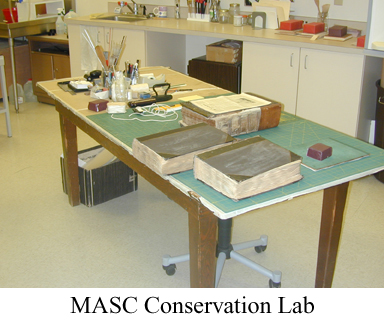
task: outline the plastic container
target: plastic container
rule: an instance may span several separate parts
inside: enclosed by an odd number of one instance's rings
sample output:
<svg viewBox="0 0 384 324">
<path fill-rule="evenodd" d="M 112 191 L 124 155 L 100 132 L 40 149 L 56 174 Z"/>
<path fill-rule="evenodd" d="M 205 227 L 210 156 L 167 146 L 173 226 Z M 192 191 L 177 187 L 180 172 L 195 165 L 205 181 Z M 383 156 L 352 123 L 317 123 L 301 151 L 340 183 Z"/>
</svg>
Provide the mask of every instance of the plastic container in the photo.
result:
<svg viewBox="0 0 384 324">
<path fill-rule="evenodd" d="M 70 9 L 66 15 L 63 17 L 68 18 L 74 18 L 80 16 L 72 9 Z"/>
<path fill-rule="evenodd" d="M 66 19 L 75 18 L 79 16 L 73 9 L 70 9 L 66 15 L 64 17 L 65 30 L 65 34 L 68 34 L 68 30 L 67 25 L 65 22 Z"/>
<path fill-rule="evenodd" d="M 127 92 L 128 86 L 125 78 L 122 72 L 120 71 L 116 71 L 115 75 L 115 79 L 112 85 L 112 100 L 116 102 L 122 102 L 127 101 Z"/>
<path fill-rule="evenodd" d="M 21 104 L 25 102 L 25 97 L 23 87 L 19 84 L 17 84 L 17 91 L 18 99 L 18 103 Z M 14 91 L 13 84 L 8 88 L 9 101 L 11 104 L 15 104 Z"/>
<path fill-rule="evenodd" d="M 65 25 L 61 13 L 63 9 L 59 8 L 58 9 L 58 16 L 56 22 L 56 33 L 57 35 L 61 35 L 65 34 Z"/>
<path fill-rule="evenodd" d="M 31 79 L 29 79 L 24 85 L 23 87 L 25 99 L 26 102 L 37 102 L 37 97 L 33 92 L 33 84 Z"/>
<path fill-rule="evenodd" d="M 18 22 L 18 18 L 17 9 L 15 6 L 13 9 L 12 7 L 12 18 L 11 16 L 11 12 L 9 8 L 2 9 L 4 17 L 7 22 L 7 23 Z M 13 16 L 13 21 L 12 19 Z"/>
</svg>

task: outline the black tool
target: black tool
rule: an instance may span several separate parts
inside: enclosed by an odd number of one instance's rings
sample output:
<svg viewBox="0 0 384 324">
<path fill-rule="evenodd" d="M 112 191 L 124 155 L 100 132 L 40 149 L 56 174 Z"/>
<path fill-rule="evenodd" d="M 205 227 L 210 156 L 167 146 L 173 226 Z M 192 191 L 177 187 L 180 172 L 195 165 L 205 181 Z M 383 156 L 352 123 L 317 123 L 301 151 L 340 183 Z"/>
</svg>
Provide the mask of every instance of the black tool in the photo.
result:
<svg viewBox="0 0 384 324">
<path fill-rule="evenodd" d="M 154 96 L 156 100 L 156 102 L 161 102 L 170 100 L 173 98 L 172 95 L 168 95 L 167 93 L 168 89 L 169 91 L 170 85 L 169 83 L 163 83 L 159 84 L 153 85 L 153 89 L 156 95 Z M 156 90 L 156 88 L 164 88 L 162 87 L 167 87 L 163 95 L 159 95 Z"/>
<path fill-rule="evenodd" d="M 91 82 L 95 79 L 101 78 L 100 77 L 102 72 L 100 71 L 102 70 L 93 70 L 95 71 L 91 71 L 89 74 L 85 74 L 84 77 L 86 80 Z"/>
</svg>

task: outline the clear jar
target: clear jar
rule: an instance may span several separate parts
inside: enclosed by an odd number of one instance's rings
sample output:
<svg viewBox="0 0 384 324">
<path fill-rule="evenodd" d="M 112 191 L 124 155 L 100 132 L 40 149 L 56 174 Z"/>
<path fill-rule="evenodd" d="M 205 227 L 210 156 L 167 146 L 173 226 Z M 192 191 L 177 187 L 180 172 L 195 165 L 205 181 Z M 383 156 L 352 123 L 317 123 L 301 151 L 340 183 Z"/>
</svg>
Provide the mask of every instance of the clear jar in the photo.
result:
<svg viewBox="0 0 384 324">
<path fill-rule="evenodd" d="M 236 3 L 232 3 L 230 4 L 229 13 L 229 23 L 233 24 L 234 18 L 234 16 L 240 15 L 240 4 Z"/>
<path fill-rule="evenodd" d="M 221 9 L 219 12 L 219 23 L 226 24 L 230 23 L 229 22 L 229 10 L 227 9 Z"/>
<path fill-rule="evenodd" d="M 328 12 L 320 12 L 318 13 L 317 22 L 321 22 L 325 24 L 325 31 L 329 31 L 328 30 L 329 21 Z"/>
<path fill-rule="evenodd" d="M 116 71 L 115 75 L 115 79 L 112 85 L 112 100 L 116 102 L 122 102 L 127 101 L 127 88 L 128 88 L 126 80 L 122 72 L 120 71 Z"/>
<path fill-rule="evenodd" d="M 216 1 L 218 0 L 213 0 L 211 4 L 210 11 L 210 21 L 213 22 L 218 22 L 219 20 L 219 16 L 220 4 Z"/>
</svg>

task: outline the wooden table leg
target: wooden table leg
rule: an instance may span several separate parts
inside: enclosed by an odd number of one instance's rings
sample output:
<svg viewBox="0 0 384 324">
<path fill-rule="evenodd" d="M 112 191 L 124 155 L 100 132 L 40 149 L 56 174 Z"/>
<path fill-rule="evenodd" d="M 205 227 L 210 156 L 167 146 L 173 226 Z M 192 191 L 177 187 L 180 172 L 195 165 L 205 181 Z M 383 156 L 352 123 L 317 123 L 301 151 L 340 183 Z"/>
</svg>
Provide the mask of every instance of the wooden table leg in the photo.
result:
<svg viewBox="0 0 384 324">
<path fill-rule="evenodd" d="M 335 267 L 338 248 L 342 225 L 343 217 L 349 182 L 347 182 L 324 190 L 323 197 L 323 202 L 321 222 L 319 242 L 316 279 L 315 286 L 317 288 L 330 288 L 332 284 Z"/>
<path fill-rule="evenodd" d="M 196 208 L 189 211 L 189 240 L 190 262 L 190 284 L 191 288 L 214 288 L 215 282 L 216 260 L 216 247 L 217 225 L 217 217 L 199 202 L 198 198 L 190 198 L 196 200 Z"/>
<path fill-rule="evenodd" d="M 78 173 L 78 158 L 77 135 L 77 130 L 75 125 L 61 114 L 59 114 L 60 118 L 60 125 L 62 138 L 62 142 L 64 161 L 64 172 L 67 191 L 69 201 L 70 205 L 75 206 L 80 204 L 79 174 Z"/>
</svg>

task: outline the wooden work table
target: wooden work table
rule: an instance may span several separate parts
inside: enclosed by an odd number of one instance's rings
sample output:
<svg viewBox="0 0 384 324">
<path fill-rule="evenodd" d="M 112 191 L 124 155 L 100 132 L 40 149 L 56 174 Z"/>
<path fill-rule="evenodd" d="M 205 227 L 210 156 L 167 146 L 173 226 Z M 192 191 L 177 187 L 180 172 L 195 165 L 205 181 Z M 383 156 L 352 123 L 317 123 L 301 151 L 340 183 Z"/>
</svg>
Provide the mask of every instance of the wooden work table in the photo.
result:
<svg viewBox="0 0 384 324">
<path fill-rule="evenodd" d="M 82 94 L 74 96 L 58 88 L 57 80 L 38 83 L 40 87 L 48 93 L 55 101 L 55 105 L 60 117 L 64 162 L 69 202 L 73 206 L 80 204 L 77 152 L 77 127 L 89 135 L 188 212 L 189 223 L 190 281 L 191 287 L 214 287 L 216 257 L 215 256 L 217 224 L 218 218 L 225 219 L 232 218 L 248 212 L 320 190 L 324 190 L 315 287 L 331 287 L 335 268 L 344 210 L 347 198 L 349 181 L 372 174 L 384 169 L 384 150 L 333 130 L 289 114 L 283 113 L 278 127 L 248 134 L 244 137 L 260 135 L 290 150 L 293 144 L 303 144 L 315 137 L 319 141 L 323 138 L 332 138 L 369 154 L 364 158 L 348 162 L 318 171 L 314 171 L 302 166 L 301 171 L 304 178 L 299 182 L 259 195 L 235 202 L 223 196 L 194 178 L 192 170 L 169 176 L 161 176 L 140 162 L 132 156 L 132 141 L 144 128 L 148 134 L 159 132 L 157 125 L 125 120 L 123 125 L 119 125 L 104 112 L 95 113 L 87 109 L 88 103 L 92 99 Z M 167 81 L 173 84 L 187 83 L 188 88 L 195 89 L 192 93 L 207 96 L 224 94 L 229 92 L 166 68 L 158 67 L 142 69 L 144 73 L 152 72 L 156 75 L 164 72 Z M 167 126 L 162 123 L 161 129 L 178 127 L 177 125 Z M 173 101 L 178 100 L 175 94 Z"/>
</svg>

